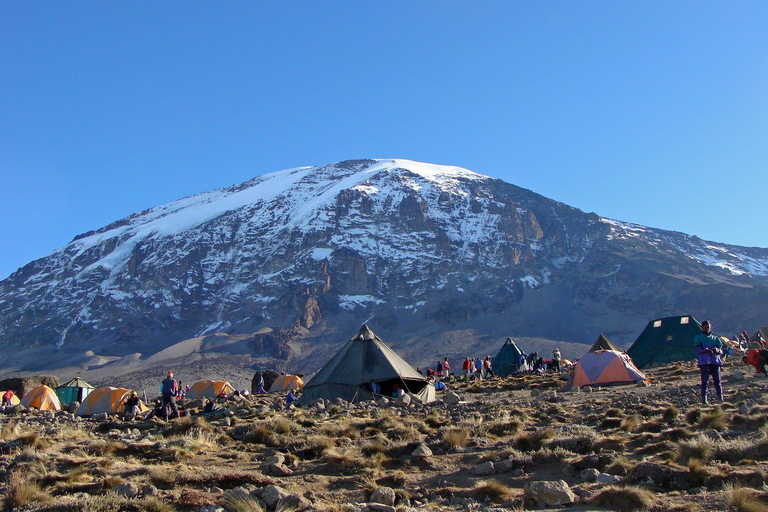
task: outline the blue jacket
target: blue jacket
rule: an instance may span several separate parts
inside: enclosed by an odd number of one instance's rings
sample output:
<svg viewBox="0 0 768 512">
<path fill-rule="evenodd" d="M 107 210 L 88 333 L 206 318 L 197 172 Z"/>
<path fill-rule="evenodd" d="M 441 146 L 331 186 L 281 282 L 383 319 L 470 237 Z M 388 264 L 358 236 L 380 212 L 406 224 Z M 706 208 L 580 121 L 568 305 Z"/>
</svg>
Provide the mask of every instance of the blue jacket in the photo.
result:
<svg viewBox="0 0 768 512">
<path fill-rule="evenodd" d="M 723 366 L 721 356 L 724 352 L 724 345 L 721 339 L 717 336 L 713 334 L 706 335 L 702 332 L 694 338 L 694 345 L 698 354 L 698 366 L 711 365 Z"/>
</svg>

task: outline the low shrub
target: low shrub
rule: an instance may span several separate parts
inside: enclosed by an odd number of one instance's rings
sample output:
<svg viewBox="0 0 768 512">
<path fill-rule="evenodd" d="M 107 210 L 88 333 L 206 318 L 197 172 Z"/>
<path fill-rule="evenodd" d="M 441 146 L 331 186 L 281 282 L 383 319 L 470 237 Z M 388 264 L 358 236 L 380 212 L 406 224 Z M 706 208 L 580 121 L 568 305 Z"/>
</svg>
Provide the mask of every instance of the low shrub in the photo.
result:
<svg viewBox="0 0 768 512">
<path fill-rule="evenodd" d="M 619 512 L 643 512 L 652 508 L 655 503 L 655 496 L 651 491 L 635 487 L 618 487 L 612 486 L 604 489 L 594 496 L 591 500 L 593 504 Z"/>
</svg>

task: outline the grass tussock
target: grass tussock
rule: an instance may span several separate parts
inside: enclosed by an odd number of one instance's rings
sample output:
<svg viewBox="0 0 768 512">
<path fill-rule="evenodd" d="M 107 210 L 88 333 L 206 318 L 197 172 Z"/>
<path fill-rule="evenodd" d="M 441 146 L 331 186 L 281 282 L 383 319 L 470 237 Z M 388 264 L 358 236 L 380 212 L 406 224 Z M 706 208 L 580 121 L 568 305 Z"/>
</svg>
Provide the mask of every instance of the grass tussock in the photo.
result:
<svg viewBox="0 0 768 512">
<path fill-rule="evenodd" d="M 442 439 L 443 443 L 449 448 L 462 448 L 466 446 L 470 439 L 470 431 L 466 428 L 452 428 L 443 432 Z"/>
<path fill-rule="evenodd" d="M 643 424 L 643 417 L 637 414 L 632 415 L 622 418 L 621 429 L 627 432 L 631 432 L 635 430 Z"/>
<path fill-rule="evenodd" d="M 560 447 L 571 452 L 581 454 L 589 454 L 594 452 L 596 446 L 601 437 L 591 429 L 586 427 L 577 427 L 568 430 L 564 433 L 556 435 L 546 446 L 552 448 Z"/>
<path fill-rule="evenodd" d="M 674 406 L 670 406 L 665 409 L 662 414 L 662 419 L 665 423 L 670 424 L 674 423 L 678 418 L 680 414 L 680 410 Z"/>
<path fill-rule="evenodd" d="M 768 512 L 768 506 L 759 496 L 755 491 L 744 488 L 737 484 L 735 485 L 727 483 L 724 487 L 727 502 L 728 510 L 736 512 Z"/>
<path fill-rule="evenodd" d="M 619 512 L 643 512 L 651 509 L 654 505 L 656 500 L 654 494 L 648 490 L 635 487 L 618 487 L 612 486 L 604 489 L 594 496 L 592 503 L 598 506 Z"/>
<path fill-rule="evenodd" d="M 472 494 L 475 499 L 480 502 L 487 500 L 498 503 L 503 502 L 515 495 L 514 491 L 502 483 L 494 479 L 491 479 L 480 483 L 472 490 Z"/>
<path fill-rule="evenodd" d="M 48 496 L 44 494 L 35 480 L 30 478 L 29 474 L 20 471 L 11 474 L 8 479 L 5 491 L 5 500 L 4 504 L 6 510 L 14 510 L 21 509 L 33 502 L 47 500 Z"/>
<path fill-rule="evenodd" d="M 698 422 L 698 427 L 702 429 L 714 429 L 718 431 L 726 429 L 728 423 L 724 411 L 718 407 L 702 414 Z"/>
<path fill-rule="evenodd" d="M 693 459 L 699 460 L 705 463 L 711 460 L 714 452 L 713 443 L 710 439 L 702 435 L 700 435 L 688 440 L 682 441 L 676 444 L 676 450 L 677 454 L 676 461 L 682 464 L 687 464 Z"/>
<path fill-rule="evenodd" d="M 221 504 L 230 512 L 265 512 L 257 499 L 249 494 L 243 492 L 233 493 L 232 492 L 225 494 Z"/>
<path fill-rule="evenodd" d="M 548 442 L 555 437 L 555 432 L 549 428 L 545 430 L 539 430 L 532 432 L 523 432 L 519 434 L 513 439 L 513 447 L 520 451 L 526 452 L 539 450 Z"/>
</svg>

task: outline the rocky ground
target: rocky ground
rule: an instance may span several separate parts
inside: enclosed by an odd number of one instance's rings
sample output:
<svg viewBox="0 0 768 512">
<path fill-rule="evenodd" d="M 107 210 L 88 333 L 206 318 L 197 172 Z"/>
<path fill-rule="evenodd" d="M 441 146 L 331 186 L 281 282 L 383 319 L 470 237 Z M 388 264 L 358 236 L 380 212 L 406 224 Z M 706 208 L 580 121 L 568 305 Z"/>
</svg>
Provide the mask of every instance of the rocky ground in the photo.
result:
<svg viewBox="0 0 768 512">
<path fill-rule="evenodd" d="M 739 362 L 725 367 L 725 402 L 707 406 L 699 404 L 698 370 L 692 363 L 679 363 L 650 371 L 651 386 L 628 386 L 560 392 L 561 375 L 530 376 L 452 383 L 435 404 L 318 403 L 285 411 L 282 396 L 260 396 L 227 403 L 227 409 L 208 419 L 193 415 L 168 422 L 124 422 L 115 418 L 83 419 L 64 413 L 0 414 L 0 485 L 6 510 L 53 511 L 273 511 L 322 510 L 353 512 L 407 512 L 442 510 L 495 512 L 502 510 L 608 510 L 625 511 L 768 510 L 768 440 L 766 433 L 768 378 L 756 376 Z M 190 411 L 203 404 L 189 403 Z"/>
</svg>

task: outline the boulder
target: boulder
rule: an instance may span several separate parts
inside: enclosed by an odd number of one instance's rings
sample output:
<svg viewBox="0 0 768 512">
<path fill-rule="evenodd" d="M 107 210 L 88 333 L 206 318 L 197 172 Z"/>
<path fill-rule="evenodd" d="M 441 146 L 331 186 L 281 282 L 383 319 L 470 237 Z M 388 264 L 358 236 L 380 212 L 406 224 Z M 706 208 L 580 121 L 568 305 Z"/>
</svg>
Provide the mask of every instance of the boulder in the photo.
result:
<svg viewBox="0 0 768 512">
<path fill-rule="evenodd" d="M 399 407 L 407 407 L 411 402 L 411 398 L 410 396 L 406 394 L 397 398 L 395 401 L 395 405 Z"/>
<path fill-rule="evenodd" d="M 634 467 L 627 476 L 625 482 L 631 484 L 636 484 L 651 485 L 659 489 L 667 491 L 678 490 L 688 490 L 690 487 L 688 481 L 689 470 L 685 469 L 680 469 L 649 462 L 643 462 Z"/>
<path fill-rule="evenodd" d="M 426 444 L 422 443 L 412 452 L 412 456 L 417 457 L 430 457 L 434 454 Z"/>
<path fill-rule="evenodd" d="M 493 461 L 487 461 L 480 464 L 474 468 L 474 472 L 476 475 L 483 476 L 493 475 L 496 474 L 496 470 Z"/>
<path fill-rule="evenodd" d="M 447 395 L 443 398 L 443 402 L 447 405 L 451 406 L 453 405 L 457 405 L 461 400 L 459 396 L 459 395 L 454 392 L 450 392 L 446 394 Z"/>
<path fill-rule="evenodd" d="M 274 485 L 270 485 L 265 487 L 262 493 L 261 498 L 267 506 L 271 508 L 275 508 L 280 500 L 291 495 L 283 489 Z"/>
<path fill-rule="evenodd" d="M 536 481 L 526 482 L 524 489 L 525 496 L 538 503 L 543 503 L 547 506 L 560 506 L 570 504 L 575 502 L 577 498 L 568 485 L 564 480 L 559 480 L 555 481 Z"/>
<path fill-rule="evenodd" d="M 395 491 L 391 488 L 382 486 L 376 489 L 372 494 L 369 501 L 373 503 L 378 503 L 390 506 L 394 506 L 396 498 Z"/>
<path fill-rule="evenodd" d="M 129 498 L 136 498 L 140 493 L 138 488 L 134 483 L 126 482 L 115 485 L 112 490 L 118 495 Z"/>
</svg>

